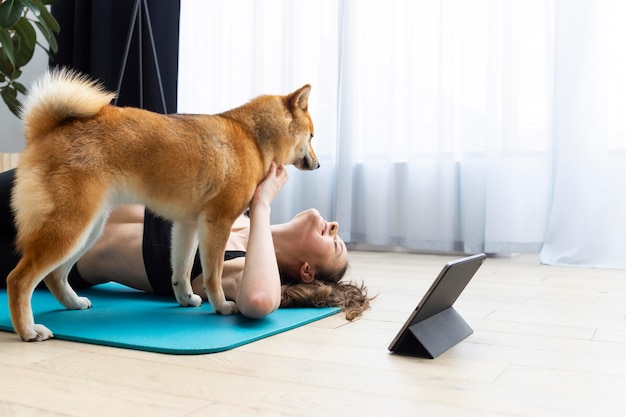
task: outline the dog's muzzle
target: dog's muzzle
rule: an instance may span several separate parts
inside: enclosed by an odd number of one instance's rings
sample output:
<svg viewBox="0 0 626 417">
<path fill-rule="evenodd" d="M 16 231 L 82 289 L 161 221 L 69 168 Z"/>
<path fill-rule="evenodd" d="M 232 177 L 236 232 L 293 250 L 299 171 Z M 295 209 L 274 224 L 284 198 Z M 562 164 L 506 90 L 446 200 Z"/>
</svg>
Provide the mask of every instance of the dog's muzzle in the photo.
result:
<svg viewBox="0 0 626 417">
<path fill-rule="evenodd" d="M 316 161 L 309 159 L 305 157 L 304 159 L 303 157 L 303 165 L 305 168 L 306 169 L 311 170 L 315 170 L 321 167 L 319 161 L 316 160 Z"/>
</svg>

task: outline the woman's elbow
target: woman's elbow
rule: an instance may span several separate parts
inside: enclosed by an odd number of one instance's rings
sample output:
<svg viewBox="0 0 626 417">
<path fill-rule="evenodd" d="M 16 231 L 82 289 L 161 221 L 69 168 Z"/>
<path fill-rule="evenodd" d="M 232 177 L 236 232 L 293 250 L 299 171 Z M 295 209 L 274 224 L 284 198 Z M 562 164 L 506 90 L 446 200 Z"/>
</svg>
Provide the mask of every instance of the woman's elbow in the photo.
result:
<svg viewBox="0 0 626 417">
<path fill-rule="evenodd" d="M 260 293 L 256 293 L 253 295 L 249 296 L 242 300 L 238 300 L 237 305 L 240 313 L 248 318 L 259 319 L 265 317 L 275 311 L 278 307 L 280 303 L 274 299 L 276 298 L 268 294 Z"/>
</svg>

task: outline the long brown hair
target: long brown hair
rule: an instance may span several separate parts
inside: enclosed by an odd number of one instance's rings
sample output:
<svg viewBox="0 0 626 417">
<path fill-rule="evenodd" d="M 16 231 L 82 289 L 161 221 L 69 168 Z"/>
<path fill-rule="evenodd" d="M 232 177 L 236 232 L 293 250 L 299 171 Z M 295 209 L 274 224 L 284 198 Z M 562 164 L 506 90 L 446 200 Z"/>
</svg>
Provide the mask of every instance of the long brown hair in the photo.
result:
<svg viewBox="0 0 626 417">
<path fill-rule="evenodd" d="M 339 270 L 333 271 L 329 271 L 322 273 L 318 272 L 314 280 L 310 283 L 289 283 L 282 285 L 282 295 L 280 307 L 340 307 L 345 314 L 346 320 L 353 320 L 361 316 L 363 312 L 370 308 L 370 302 L 374 297 L 368 297 L 368 292 L 364 283 L 359 284 L 352 282 L 340 282 L 345 274 L 348 267 L 347 262 L 344 267 Z M 294 279 L 284 279 L 283 282 L 294 282 Z"/>
</svg>

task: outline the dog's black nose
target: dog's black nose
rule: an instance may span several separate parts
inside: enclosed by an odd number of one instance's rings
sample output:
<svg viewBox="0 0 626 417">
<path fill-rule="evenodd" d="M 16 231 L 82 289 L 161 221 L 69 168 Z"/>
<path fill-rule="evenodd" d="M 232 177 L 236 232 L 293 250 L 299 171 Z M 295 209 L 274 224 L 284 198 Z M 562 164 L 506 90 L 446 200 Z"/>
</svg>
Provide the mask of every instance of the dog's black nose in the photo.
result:
<svg viewBox="0 0 626 417">
<path fill-rule="evenodd" d="M 307 158 L 306 156 L 300 160 L 301 164 L 295 164 L 299 169 L 304 170 L 314 170 L 319 169 L 320 165 L 319 161 L 315 160 L 312 158 Z"/>
</svg>

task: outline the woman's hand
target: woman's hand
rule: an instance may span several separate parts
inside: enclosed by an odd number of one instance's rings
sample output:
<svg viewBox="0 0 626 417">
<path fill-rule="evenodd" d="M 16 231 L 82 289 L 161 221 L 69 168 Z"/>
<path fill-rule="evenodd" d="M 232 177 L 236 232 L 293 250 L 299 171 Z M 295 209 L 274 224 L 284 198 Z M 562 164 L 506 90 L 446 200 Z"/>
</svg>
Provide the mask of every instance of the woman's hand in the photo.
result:
<svg viewBox="0 0 626 417">
<path fill-rule="evenodd" d="M 275 162 L 272 162 L 269 170 L 265 178 L 257 187 L 253 196 L 250 206 L 251 211 L 254 210 L 255 206 L 259 204 L 265 204 L 269 205 L 289 178 L 284 165 L 277 166 Z"/>
</svg>

